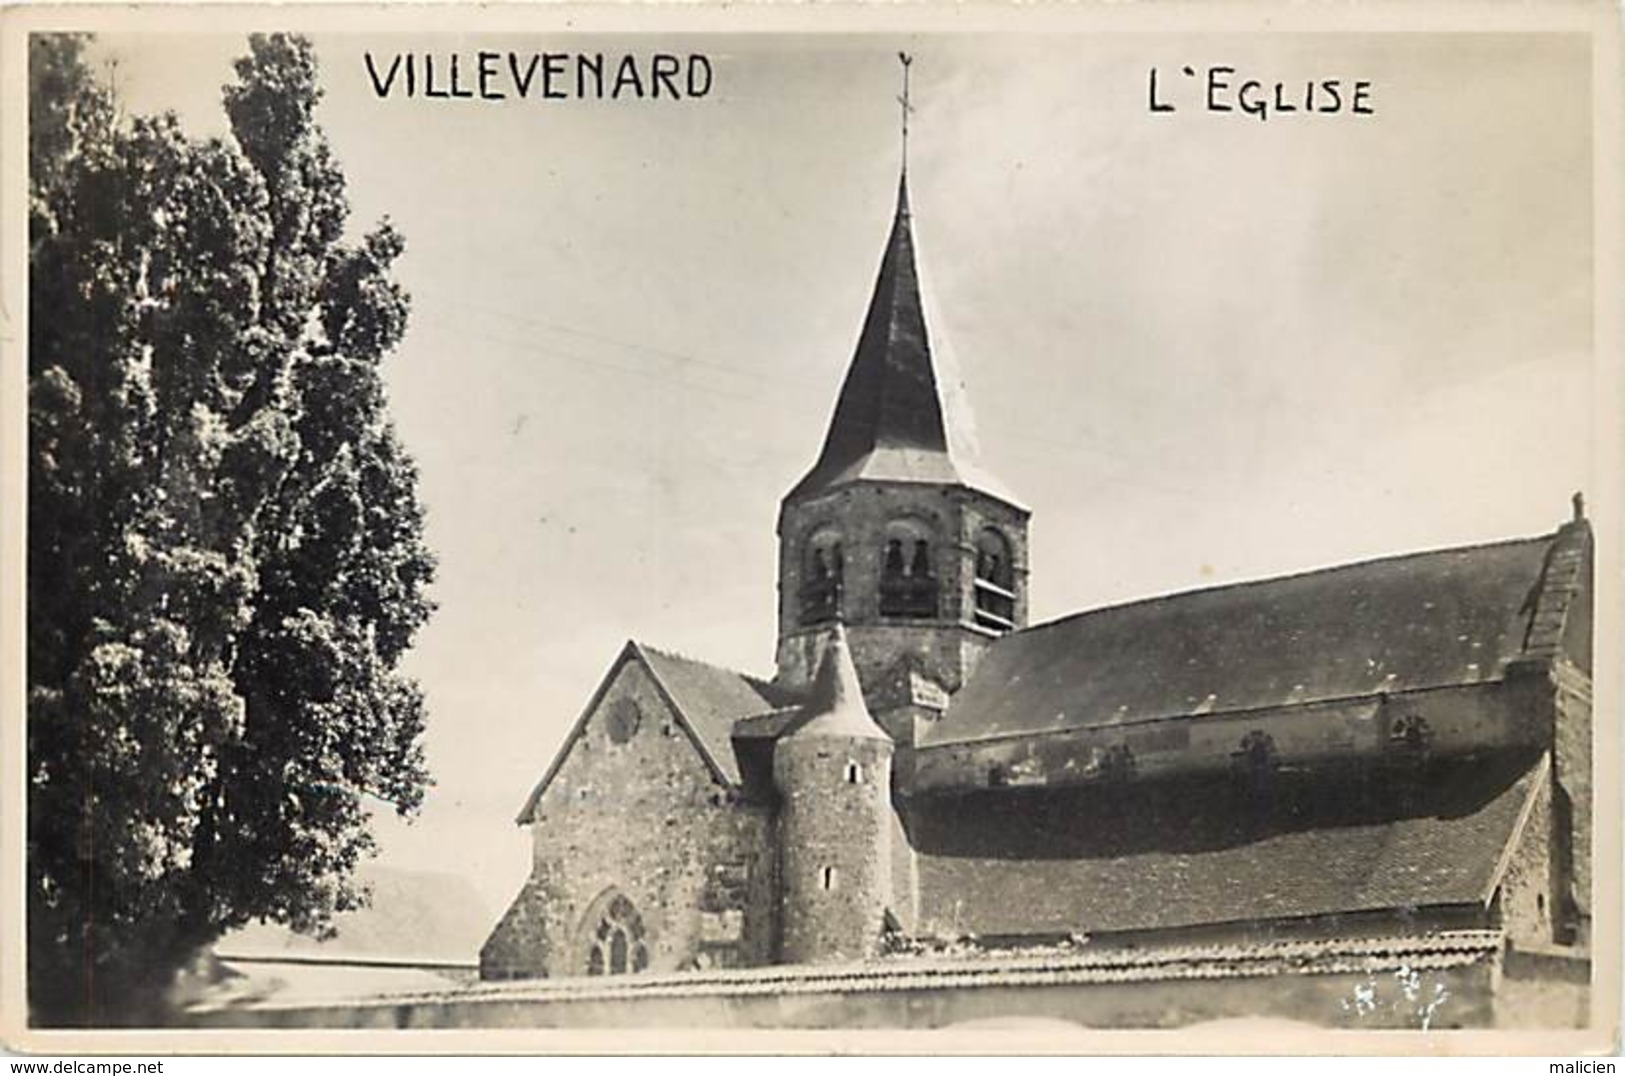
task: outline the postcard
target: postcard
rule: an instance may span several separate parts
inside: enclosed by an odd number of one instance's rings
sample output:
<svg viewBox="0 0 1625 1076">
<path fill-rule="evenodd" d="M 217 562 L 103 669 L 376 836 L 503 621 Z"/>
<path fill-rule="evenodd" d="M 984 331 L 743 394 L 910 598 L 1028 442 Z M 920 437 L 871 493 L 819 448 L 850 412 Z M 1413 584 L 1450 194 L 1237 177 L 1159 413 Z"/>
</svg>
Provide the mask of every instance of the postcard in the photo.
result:
<svg viewBox="0 0 1625 1076">
<path fill-rule="evenodd" d="M 334 1050 L 638 1049 L 1181 1052 L 1593 1052 L 1617 1041 L 1620 962 L 1619 32 L 1606 5 L 1300 8 L 1245 6 L 12 7 L 4 12 L 4 831 L 6 1040 L 16 1048 Z"/>
</svg>

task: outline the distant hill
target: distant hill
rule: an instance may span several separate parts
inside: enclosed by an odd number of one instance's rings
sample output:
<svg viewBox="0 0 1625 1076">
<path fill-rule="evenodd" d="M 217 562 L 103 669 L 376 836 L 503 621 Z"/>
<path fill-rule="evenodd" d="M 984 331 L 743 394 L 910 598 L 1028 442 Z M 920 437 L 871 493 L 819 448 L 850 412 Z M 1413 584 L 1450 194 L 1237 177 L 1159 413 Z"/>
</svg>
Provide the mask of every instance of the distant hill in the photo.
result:
<svg viewBox="0 0 1625 1076">
<path fill-rule="evenodd" d="M 462 876 L 432 871 L 411 871 L 369 864 L 358 869 L 358 877 L 372 889 L 371 907 L 335 917 L 336 937 L 324 943 L 277 925 L 255 923 L 222 938 L 214 948 L 221 956 L 266 957 L 284 954 L 317 954 L 333 958 L 378 957 L 432 961 L 477 961 L 479 949 L 495 920 L 472 884 Z"/>
</svg>

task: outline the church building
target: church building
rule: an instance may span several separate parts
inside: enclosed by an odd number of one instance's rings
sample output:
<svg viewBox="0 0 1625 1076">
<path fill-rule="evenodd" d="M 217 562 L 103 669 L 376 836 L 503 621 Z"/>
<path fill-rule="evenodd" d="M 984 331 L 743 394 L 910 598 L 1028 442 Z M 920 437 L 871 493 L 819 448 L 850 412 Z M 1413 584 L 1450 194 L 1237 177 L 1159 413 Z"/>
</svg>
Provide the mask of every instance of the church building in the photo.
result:
<svg viewBox="0 0 1625 1076">
<path fill-rule="evenodd" d="M 901 964 L 934 951 L 1028 951 L 1052 946 L 1134 954 L 1142 964 L 1179 947 L 1354 939 L 1368 952 L 1459 936 L 1586 972 L 1590 917 L 1592 536 L 1577 496 L 1573 516 L 1548 534 L 1424 552 L 1116 605 L 1029 626 L 1029 509 L 974 467 L 955 428 L 955 389 L 941 380 L 920 292 L 905 171 L 871 300 L 818 458 L 780 504 L 776 675 L 765 680 L 634 640 L 625 644 L 517 816 L 533 835 L 532 872 L 480 952 L 486 980 L 653 974 L 772 965 Z"/>
</svg>

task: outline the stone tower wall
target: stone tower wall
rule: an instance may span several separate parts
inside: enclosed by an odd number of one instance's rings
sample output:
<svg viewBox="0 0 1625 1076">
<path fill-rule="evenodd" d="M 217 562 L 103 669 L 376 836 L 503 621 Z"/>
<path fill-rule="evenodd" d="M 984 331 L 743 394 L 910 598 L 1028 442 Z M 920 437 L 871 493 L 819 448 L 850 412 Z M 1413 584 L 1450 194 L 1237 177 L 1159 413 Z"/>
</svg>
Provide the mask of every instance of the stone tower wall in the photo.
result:
<svg viewBox="0 0 1625 1076">
<path fill-rule="evenodd" d="M 1027 513 L 988 495 L 962 487 L 912 483 L 858 482 L 805 502 L 786 502 L 780 520 L 778 672 L 781 683 L 794 688 L 809 683 L 817 665 L 825 624 L 803 624 L 800 595 L 807 579 L 805 548 L 813 536 L 831 527 L 840 533 L 844 562 L 841 610 L 869 706 L 878 712 L 910 703 L 895 683 L 899 660 L 907 657 L 949 694 L 959 689 L 996 633 L 976 626 L 974 600 L 976 540 L 983 527 L 995 526 L 1011 546 L 1017 593 L 1015 620 L 1018 626 L 1026 624 L 1028 555 Z M 927 620 L 888 617 L 881 613 L 880 586 L 888 522 L 910 520 L 930 533 L 932 571 L 938 587 L 937 618 Z"/>
<path fill-rule="evenodd" d="M 790 737 L 777 745 L 774 776 L 782 796 L 779 819 L 781 963 L 819 963 L 863 958 L 876 953 L 892 897 L 893 856 L 891 847 L 894 825 L 890 795 L 892 745 L 882 740 Z M 859 769 L 854 782 L 848 768 L 855 764 Z"/>
</svg>

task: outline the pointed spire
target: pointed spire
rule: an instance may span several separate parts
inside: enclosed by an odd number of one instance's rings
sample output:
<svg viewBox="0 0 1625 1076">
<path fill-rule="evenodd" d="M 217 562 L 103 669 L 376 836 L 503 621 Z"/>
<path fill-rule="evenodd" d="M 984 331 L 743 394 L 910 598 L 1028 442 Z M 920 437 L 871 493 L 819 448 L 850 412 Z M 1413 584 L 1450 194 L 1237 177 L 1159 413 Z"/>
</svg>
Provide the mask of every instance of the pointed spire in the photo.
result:
<svg viewBox="0 0 1625 1076">
<path fill-rule="evenodd" d="M 812 468 L 788 494 L 787 499 L 807 498 L 855 480 L 910 482 L 971 487 L 1016 503 L 997 481 L 976 469 L 968 408 L 946 354 L 933 355 L 913 232 L 907 170 L 907 137 L 912 105 L 909 90 L 910 55 L 898 53 L 903 69 L 903 93 L 897 98 L 901 108 L 902 157 L 893 220 L 870 302 L 820 455 Z"/>
<path fill-rule="evenodd" d="M 894 218 L 867 315 L 818 461 L 791 493 L 792 497 L 814 494 L 835 485 L 859 478 L 956 484 L 963 483 L 951 457 L 949 429 L 933 363 L 916 262 L 906 175 L 900 176 Z"/>
<path fill-rule="evenodd" d="M 857 671 L 851 655 L 844 625 L 837 621 L 826 642 L 804 711 L 808 716 L 787 738 L 835 737 L 890 740 L 889 736 L 874 720 L 865 703 Z"/>
</svg>

